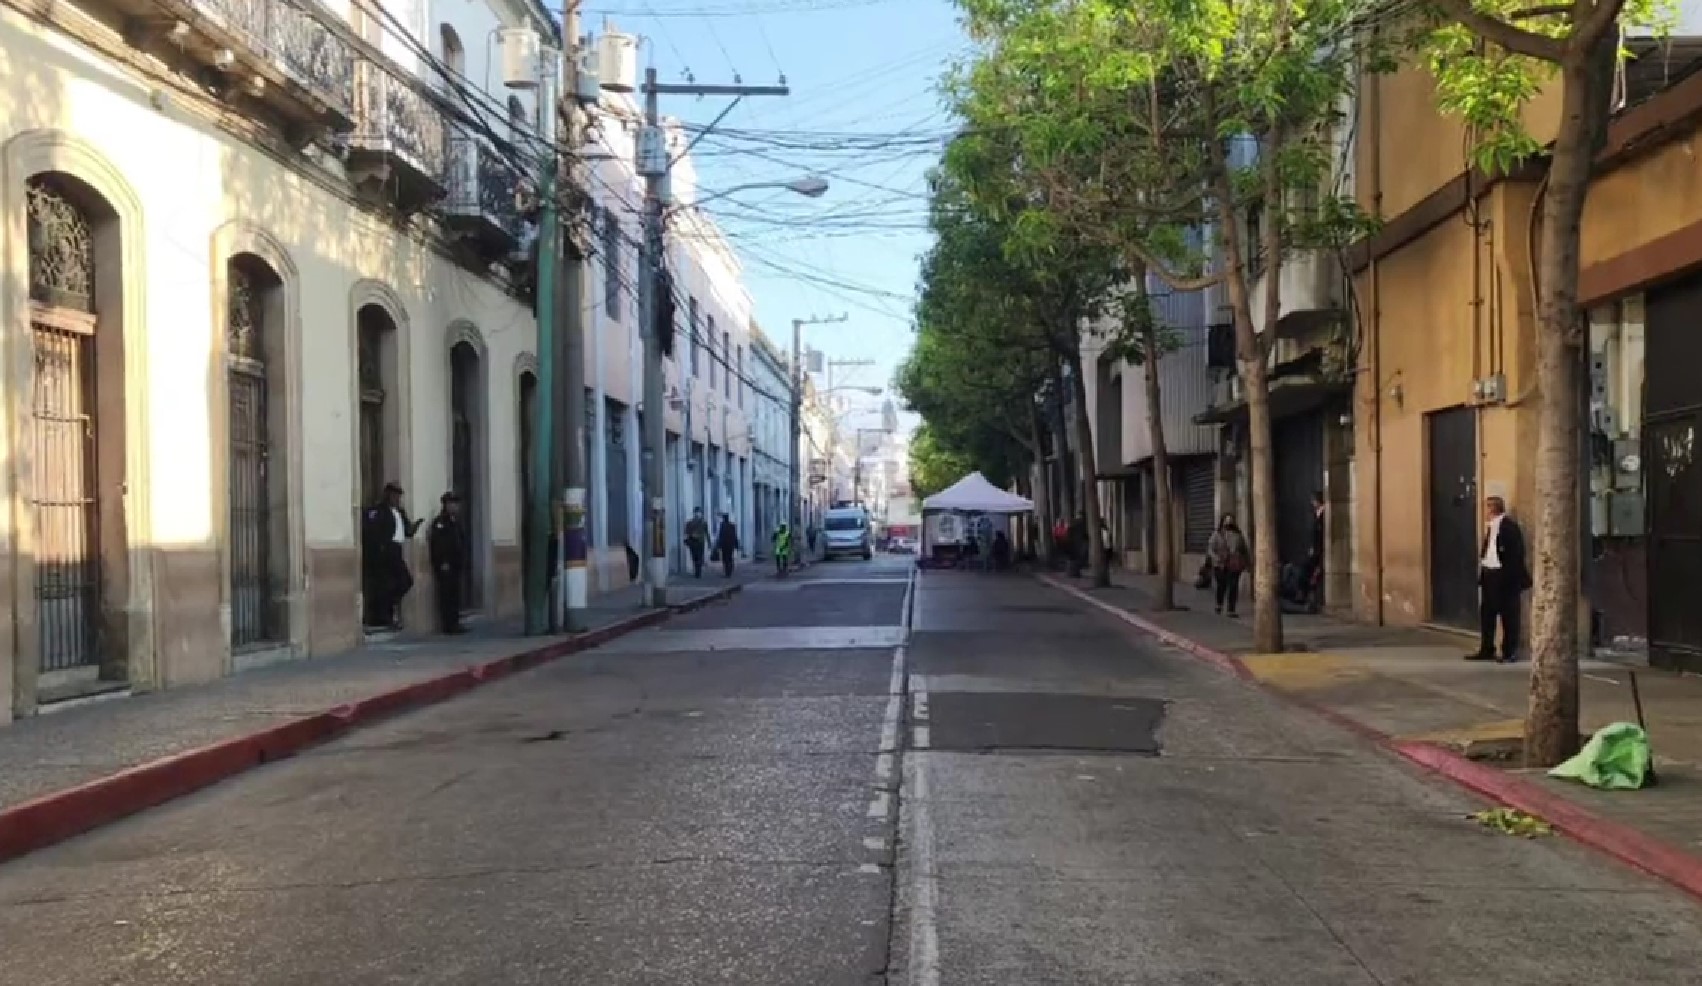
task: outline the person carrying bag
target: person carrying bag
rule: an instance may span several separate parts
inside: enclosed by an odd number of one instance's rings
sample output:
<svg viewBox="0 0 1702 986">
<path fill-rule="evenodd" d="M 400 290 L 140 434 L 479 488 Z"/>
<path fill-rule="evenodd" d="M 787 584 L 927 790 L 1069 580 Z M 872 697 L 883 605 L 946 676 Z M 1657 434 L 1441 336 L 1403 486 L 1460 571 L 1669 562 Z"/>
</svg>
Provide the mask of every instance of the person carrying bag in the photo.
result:
<svg viewBox="0 0 1702 986">
<path fill-rule="evenodd" d="M 1208 543 L 1207 556 L 1216 590 L 1215 612 L 1222 614 L 1227 607 L 1228 616 L 1235 617 L 1239 592 L 1239 581 L 1248 564 L 1250 554 L 1247 542 L 1233 516 L 1225 513 Z"/>
</svg>

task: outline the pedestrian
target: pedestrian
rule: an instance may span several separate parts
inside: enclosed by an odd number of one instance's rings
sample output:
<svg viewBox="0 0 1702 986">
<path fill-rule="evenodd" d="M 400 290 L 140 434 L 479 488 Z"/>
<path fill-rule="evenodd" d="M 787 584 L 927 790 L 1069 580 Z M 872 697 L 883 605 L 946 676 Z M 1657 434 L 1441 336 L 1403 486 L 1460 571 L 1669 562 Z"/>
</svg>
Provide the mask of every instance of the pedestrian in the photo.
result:
<svg viewBox="0 0 1702 986">
<path fill-rule="evenodd" d="M 724 577 L 731 578 L 735 568 L 736 554 L 741 545 L 736 527 L 727 514 L 723 512 L 716 538 L 716 551 L 723 568 Z"/>
<path fill-rule="evenodd" d="M 777 576 L 784 576 L 787 572 L 790 564 L 792 549 L 792 536 L 790 527 L 787 523 L 783 522 L 777 526 L 773 536 L 774 556 Z"/>
<path fill-rule="evenodd" d="M 708 527 L 701 508 L 695 508 L 691 519 L 687 521 L 685 528 L 685 541 L 690 557 L 695 577 L 701 579 L 703 574 L 705 551 L 709 535 Z"/>
<path fill-rule="evenodd" d="M 442 633 L 454 635 L 467 632 L 461 622 L 462 586 L 468 563 L 468 549 L 466 533 L 461 518 L 461 497 L 451 490 L 440 497 L 440 512 L 433 521 L 428 536 L 428 543 L 434 575 L 434 585 L 439 628 Z"/>
<path fill-rule="evenodd" d="M 1504 663 L 1516 662 L 1520 640 L 1520 606 L 1522 593 L 1533 585 L 1522 527 L 1507 514 L 1504 498 L 1490 495 L 1485 502 L 1487 515 L 1486 528 L 1481 547 L 1478 580 L 1480 592 L 1480 640 L 1478 650 L 1466 656 L 1467 660 L 1496 661 L 1495 634 L 1497 621 L 1501 626 L 1501 648 L 1499 660 Z"/>
<path fill-rule="evenodd" d="M 410 519 L 403 504 L 404 491 L 397 483 L 386 483 L 379 501 L 365 512 L 362 535 L 362 570 L 365 605 L 364 623 L 369 627 L 401 630 L 400 605 L 414 583 L 405 557 L 405 545 L 415 535 L 422 521 Z"/>
<path fill-rule="evenodd" d="M 1250 554 L 1247 542 L 1232 514 L 1224 514 L 1217 529 L 1208 541 L 1207 555 L 1216 589 L 1215 612 L 1222 615 L 1227 607 L 1227 615 L 1235 618 L 1239 593 L 1239 581 L 1248 564 Z"/>
<path fill-rule="evenodd" d="M 1315 613 L 1321 611 L 1322 605 L 1326 528 L 1326 501 L 1322 491 L 1315 491 L 1311 497 L 1312 513 L 1308 554 L 1301 570 L 1303 597 L 1302 602 L 1308 611 Z"/>
<path fill-rule="evenodd" d="M 1066 546 L 1070 577 L 1075 578 L 1080 577 L 1089 557 L 1090 547 L 1088 528 L 1085 516 L 1079 512 L 1067 527 Z"/>
</svg>

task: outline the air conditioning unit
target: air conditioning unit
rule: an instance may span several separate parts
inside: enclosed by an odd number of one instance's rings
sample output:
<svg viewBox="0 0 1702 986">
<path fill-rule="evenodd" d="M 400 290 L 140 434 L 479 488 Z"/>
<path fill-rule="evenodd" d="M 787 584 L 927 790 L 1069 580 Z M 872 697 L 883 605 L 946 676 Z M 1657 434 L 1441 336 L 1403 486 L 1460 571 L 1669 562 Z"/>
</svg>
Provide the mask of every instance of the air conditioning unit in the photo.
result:
<svg viewBox="0 0 1702 986">
<path fill-rule="evenodd" d="M 504 85 L 513 89 L 535 89 L 540 85 L 539 70 L 542 45 L 539 33 L 527 27 L 501 29 L 497 34 L 502 48 L 502 68 Z"/>
<path fill-rule="evenodd" d="M 599 80 L 602 88 L 612 92 L 629 93 L 635 90 L 638 40 L 634 35 L 611 32 L 603 35 L 598 44 L 598 58 Z"/>
</svg>

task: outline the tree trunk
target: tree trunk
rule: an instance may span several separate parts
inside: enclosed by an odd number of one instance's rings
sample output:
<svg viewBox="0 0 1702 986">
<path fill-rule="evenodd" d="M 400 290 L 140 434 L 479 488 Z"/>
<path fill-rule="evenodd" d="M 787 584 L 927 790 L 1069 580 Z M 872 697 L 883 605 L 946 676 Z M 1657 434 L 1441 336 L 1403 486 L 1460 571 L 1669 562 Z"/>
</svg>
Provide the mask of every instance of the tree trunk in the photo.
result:
<svg viewBox="0 0 1702 986">
<path fill-rule="evenodd" d="M 1536 376 L 1539 416 L 1535 471 L 1536 515 L 1530 540 L 1534 582 L 1528 643 L 1532 662 L 1524 756 L 1528 766 L 1554 766 L 1577 751 L 1579 722 L 1579 603 L 1581 586 L 1580 417 L 1581 368 L 1586 332 L 1577 301 L 1581 222 L 1597 135 L 1608 106 L 1598 59 L 1574 56 L 1561 66 L 1562 112 L 1542 205 L 1537 264 L 1540 298 L 1536 345 Z"/>
<path fill-rule="evenodd" d="M 1176 543 L 1167 447 L 1162 420 L 1159 365 L 1160 352 L 1158 328 L 1149 318 L 1143 330 L 1142 345 L 1149 433 L 1155 482 L 1155 538 L 1148 555 L 1156 553 L 1160 587 L 1157 603 L 1162 610 L 1175 609 L 1176 557 Z M 1144 287 L 1141 296 L 1145 300 Z"/>
<path fill-rule="evenodd" d="M 1052 498 L 1048 490 L 1049 466 L 1045 460 L 1038 410 L 1031 408 L 1029 417 L 1032 442 L 1035 450 L 1033 474 L 1031 482 L 1039 548 L 1039 559 L 1043 566 L 1049 565 L 1053 554 L 1050 507 Z"/>
<path fill-rule="evenodd" d="M 1070 475 L 1068 453 L 1067 427 L 1062 410 L 1066 399 L 1065 384 L 1061 370 L 1054 368 L 1055 391 L 1059 413 L 1048 415 L 1053 432 L 1053 444 L 1057 467 L 1055 474 L 1058 480 L 1057 505 L 1061 510 L 1060 516 L 1068 523 L 1077 515 L 1078 510 L 1074 478 Z"/>
<path fill-rule="evenodd" d="M 1096 478 L 1096 460 L 1081 357 L 1078 349 L 1068 357 L 1071 370 L 1071 383 L 1074 408 L 1073 421 L 1079 451 L 1078 460 L 1089 558 L 1094 586 L 1102 589 L 1111 585 L 1107 555 L 1101 529 L 1103 519 Z"/>
<path fill-rule="evenodd" d="M 1217 157 L 1213 184 L 1218 210 L 1218 234 L 1225 249 L 1225 274 L 1235 327 L 1237 366 L 1249 412 L 1249 471 L 1252 479 L 1253 537 L 1254 650 L 1263 653 L 1280 653 L 1283 647 L 1279 584 L 1268 367 L 1264 347 L 1251 319 L 1251 302 L 1234 194 L 1229 181 L 1226 151 L 1219 142 L 1212 143 Z M 1267 243 L 1275 236 L 1276 222 L 1274 216 L 1268 226 Z M 1270 156 L 1269 146 L 1261 149 Z"/>
</svg>

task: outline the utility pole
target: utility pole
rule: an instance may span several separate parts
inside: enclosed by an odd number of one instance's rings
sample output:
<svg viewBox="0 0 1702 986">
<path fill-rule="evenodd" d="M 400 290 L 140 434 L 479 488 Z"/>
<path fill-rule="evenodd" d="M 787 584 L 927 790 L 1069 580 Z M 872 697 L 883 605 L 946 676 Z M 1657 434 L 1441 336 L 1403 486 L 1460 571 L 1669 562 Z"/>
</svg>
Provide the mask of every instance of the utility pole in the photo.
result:
<svg viewBox="0 0 1702 986">
<path fill-rule="evenodd" d="M 578 210 L 563 241 L 563 281 L 559 291 L 557 327 L 561 354 L 561 384 L 556 391 L 558 414 L 563 424 L 563 441 L 556 443 L 560 468 L 553 480 L 564 495 L 561 514 L 562 602 L 560 624 L 552 617 L 552 627 L 571 633 L 588 629 L 589 578 L 587 533 L 585 525 L 588 478 L 585 387 L 586 367 L 586 339 L 583 301 L 585 246 L 578 221 L 584 210 Z M 567 153 L 564 187 L 575 190 L 575 201 L 582 201 L 576 158 L 582 145 L 580 76 L 582 49 L 579 21 L 580 0 L 566 0 L 564 11 L 564 88 L 560 106 L 562 143 Z"/>
<path fill-rule="evenodd" d="M 657 315 L 659 308 L 658 290 L 665 261 L 663 238 L 663 199 L 671 161 L 665 135 L 660 126 L 659 97 L 663 95 L 727 96 L 740 97 L 758 95 L 787 96 L 788 86 L 756 86 L 658 82 L 655 68 L 646 68 L 643 90 L 645 98 L 645 126 L 638 139 L 637 170 L 644 180 L 642 255 L 639 274 L 640 327 L 644 338 L 642 487 L 646 513 L 645 603 L 653 608 L 667 606 L 666 451 L 666 415 L 662 340 Z M 689 451 L 690 435 L 684 438 Z"/>
<path fill-rule="evenodd" d="M 537 324 L 539 366 L 531 481 L 526 504 L 534 519 L 533 537 L 525 583 L 525 630 L 530 635 L 543 635 L 551 631 L 552 615 L 550 575 L 553 519 L 552 498 L 556 441 L 557 359 L 557 317 L 563 300 L 557 297 L 561 236 L 558 201 L 560 157 L 555 150 L 556 101 L 560 71 L 541 73 L 536 120 L 539 134 L 548 150 L 543 159 L 540 180 L 541 204 L 535 308 Z"/>
<path fill-rule="evenodd" d="M 837 316 L 792 320 L 792 377 L 790 419 L 790 502 L 788 514 L 795 544 L 801 522 L 802 491 L 807 485 L 807 478 L 803 476 L 800 445 L 802 440 L 801 417 L 804 382 L 804 368 L 802 344 L 802 328 L 807 325 L 836 324 L 848 321 L 848 315 L 843 313 Z"/>
</svg>

